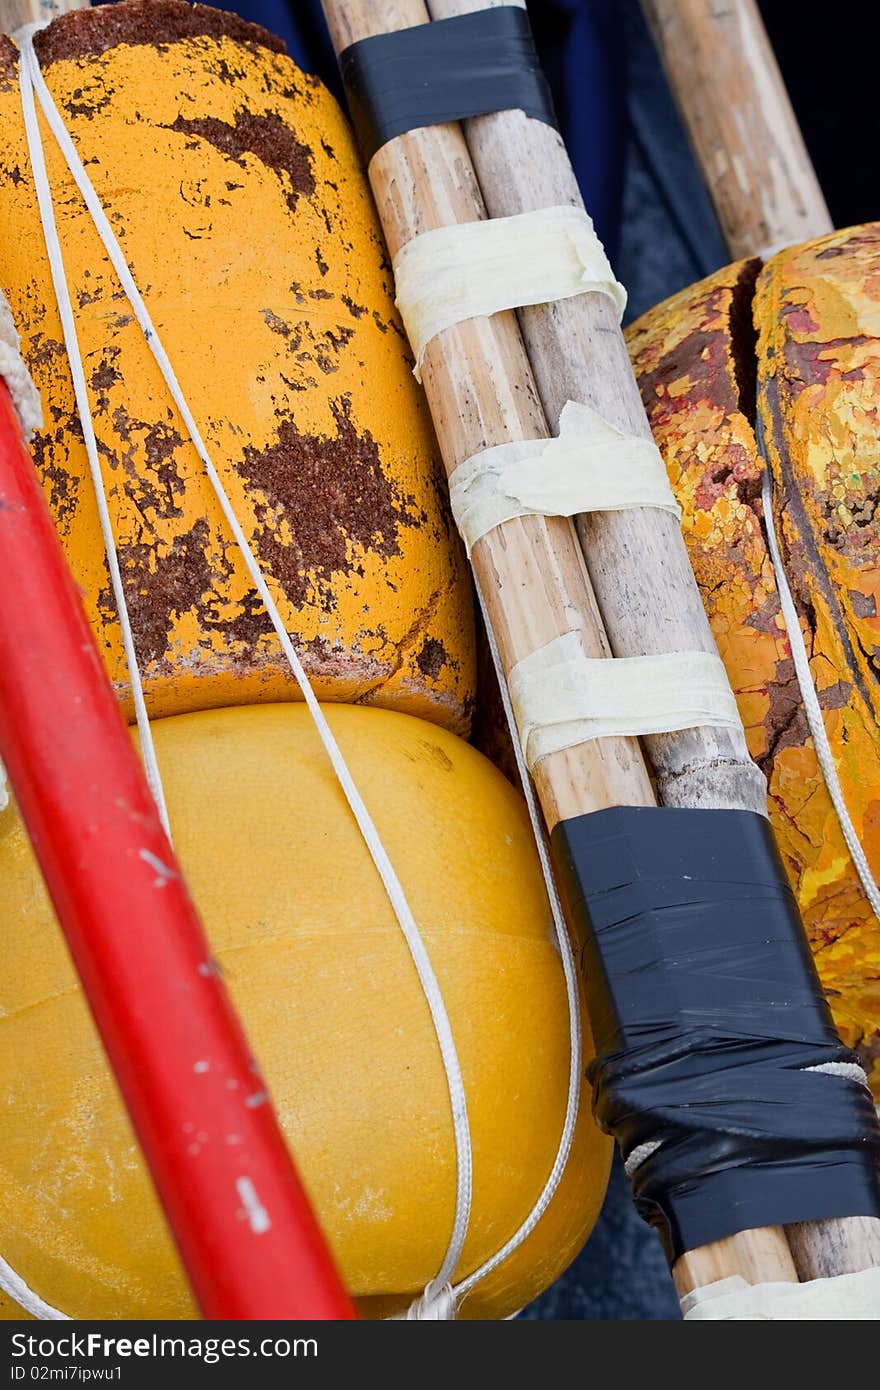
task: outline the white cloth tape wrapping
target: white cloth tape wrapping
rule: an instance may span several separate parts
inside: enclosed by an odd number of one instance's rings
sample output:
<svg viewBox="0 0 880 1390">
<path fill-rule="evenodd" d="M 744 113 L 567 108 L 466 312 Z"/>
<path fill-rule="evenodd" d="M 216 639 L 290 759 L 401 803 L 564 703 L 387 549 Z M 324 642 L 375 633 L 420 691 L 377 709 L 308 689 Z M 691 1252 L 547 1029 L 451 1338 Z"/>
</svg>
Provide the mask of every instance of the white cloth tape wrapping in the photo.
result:
<svg viewBox="0 0 880 1390">
<path fill-rule="evenodd" d="M 4 380 L 21 423 L 24 439 L 28 440 L 35 431 L 42 427 L 43 421 L 40 396 L 20 353 L 20 341 L 7 300 L 0 290 L 0 379 Z"/>
<path fill-rule="evenodd" d="M 739 714 L 722 660 L 715 654 L 693 651 L 620 658 L 590 658 L 583 651 L 581 633 L 571 630 L 520 661 L 512 670 L 508 684 L 528 768 L 533 770 L 538 761 L 549 754 L 596 738 L 650 735 L 703 726 L 740 728 Z"/>
<path fill-rule="evenodd" d="M 503 522 L 526 515 L 573 517 L 581 513 L 651 507 L 670 511 L 678 518 L 682 514 L 671 488 L 660 451 L 653 441 L 623 433 L 587 405 L 569 401 L 561 412 L 558 438 L 511 442 L 481 451 L 458 465 L 449 478 L 451 508 L 469 554 L 478 540 Z"/>
<path fill-rule="evenodd" d="M 880 1319 L 880 1267 L 859 1272 L 800 1283 L 778 1282 L 750 1285 L 741 1276 L 731 1276 L 689 1293 L 681 1301 L 684 1320 L 874 1320 Z"/>
<path fill-rule="evenodd" d="M 616 279 L 587 212 L 570 206 L 557 206 L 504 218 L 478 221 L 434 229 L 414 237 L 398 253 L 393 262 L 398 306 L 416 358 L 415 375 L 419 379 L 426 346 L 438 333 L 465 320 L 525 306 L 556 301 L 592 291 L 604 293 L 612 299 L 621 319 L 626 305 L 626 290 Z"/>
</svg>

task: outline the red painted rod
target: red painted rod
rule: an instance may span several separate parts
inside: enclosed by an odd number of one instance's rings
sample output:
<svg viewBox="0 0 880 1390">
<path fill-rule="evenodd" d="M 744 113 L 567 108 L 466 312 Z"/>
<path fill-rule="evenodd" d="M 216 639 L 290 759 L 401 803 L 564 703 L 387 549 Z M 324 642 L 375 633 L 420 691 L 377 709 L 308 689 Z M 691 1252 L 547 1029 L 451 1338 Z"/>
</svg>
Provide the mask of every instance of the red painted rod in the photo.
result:
<svg viewBox="0 0 880 1390">
<path fill-rule="evenodd" d="M 46 883 L 201 1310 L 207 1319 L 349 1319 L 355 1316 L 305 1196 L 234 1011 L 210 958 L 208 944 L 166 837 L 82 609 L 5 385 L 0 380 L 0 750 Z"/>
</svg>

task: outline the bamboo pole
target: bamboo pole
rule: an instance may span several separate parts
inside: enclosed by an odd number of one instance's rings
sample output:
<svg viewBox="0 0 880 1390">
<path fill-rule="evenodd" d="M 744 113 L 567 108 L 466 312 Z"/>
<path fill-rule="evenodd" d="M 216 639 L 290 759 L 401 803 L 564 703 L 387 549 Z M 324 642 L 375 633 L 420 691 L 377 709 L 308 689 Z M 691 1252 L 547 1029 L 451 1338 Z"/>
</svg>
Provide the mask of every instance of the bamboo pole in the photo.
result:
<svg viewBox="0 0 880 1390">
<path fill-rule="evenodd" d="M 549 431 L 513 313 L 465 322 L 435 337 L 426 350 L 422 376 L 447 473 L 475 451 L 514 439 L 546 436 Z M 499 641 L 504 671 L 562 631 L 581 625 L 592 635 L 588 654 L 609 654 L 596 604 L 570 522 L 530 516 L 503 524 L 474 546 L 472 560 Z M 487 215 L 460 126 L 450 125 L 415 130 L 385 145 L 370 162 L 370 180 L 392 257 L 416 234 L 438 227 L 477 220 Z M 631 740 L 601 740 L 544 759 L 537 765 L 535 780 L 547 824 L 615 804 L 650 804 L 653 800 L 640 755 Z M 680 1263 L 683 1289 L 691 1274 L 697 1284 L 734 1274 L 750 1279 L 797 1281 L 785 1235 L 776 1228 L 742 1234 L 689 1255 Z M 425 22 L 429 18 L 422 0 L 324 0 L 324 9 L 337 54 L 359 39 Z"/>
<path fill-rule="evenodd" d="M 805 146 L 755 0 L 642 0 L 642 4 L 733 259 L 763 256 L 772 248 L 820 237 L 834 228 Z"/>
<path fill-rule="evenodd" d="M 578 531 L 612 646 L 619 655 L 693 647 L 715 651 L 715 645 L 677 521 L 665 513 L 647 510 L 578 517 Z M 588 402 L 619 427 L 652 437 L 622 335 L 605 296 L 585 295 L 555 304 L 529 307 L 518 311 L 525 341 L 547 415 L 554 420 L 568 398 Z M 465 133 L 487 209 L 492 216 L 506 216 L 556 204 L 584 206 L 566 150 L 557 132 L 517 110 L 472 119 L 465 123 Z M 645 740 L 657 777 L 661 798 L 666 804 L 755 810 L 767 815 L 764 779 L 749 758 L 743 731 L 722 737 L 714 730 L 695 730 Z M 802 1278 L 847 1272 L 880 1264 L 880 1222 L 850 1217 L 844 1221 L 803 1224 L 790 1228 L 789 1239 Z M 525 8 L 525 0 L 427 0 L 432 18 L 444 19 L 505 3 Z M 686 1257 L 690 1278 L 708 1273 L 698 1259 Z M 693 9 L 692 0 L 684 0 L 683 11 Z"/>
</svg>

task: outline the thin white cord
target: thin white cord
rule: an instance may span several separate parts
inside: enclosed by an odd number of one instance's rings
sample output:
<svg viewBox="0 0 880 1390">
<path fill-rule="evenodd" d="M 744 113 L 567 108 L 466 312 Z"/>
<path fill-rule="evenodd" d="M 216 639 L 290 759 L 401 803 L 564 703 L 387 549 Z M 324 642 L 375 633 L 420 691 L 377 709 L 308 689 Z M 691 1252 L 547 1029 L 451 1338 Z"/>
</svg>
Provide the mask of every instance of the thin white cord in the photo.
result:
<svg viewBox="0 0 880 1390">
<path fill-rule="evenodd" d="M 44 235 L 74 388 L 78 413 L 93 483 L 112 587 L 117 607 L 146 776 L 164 829 L 170 840 L 168 816 L 145 700 L 99 458 L 84 371 L 59 238 L 34 99 L 34 86 L 42 79 L 33 45 L 33 34 L 48 21 L 43 21 L 18 31 L 16 38 L 21 50 L 20 71 L 20 88 L 24 122 Z"/>
<path fill-rule="evenodd" d="M 570 1043 L 570 1066 L 567 1102 L 562 1133 L 553 1166 L 543 1189 L 529 1215 L 518 1229 L 498 1252 L 453 1289 L 457 1304 L 484 1278 L 495 1269 L 528 1238 L 545 1213 L 556 1191 L 569 1158 L 576 1128 L 581 1085 L 582 1055 L 582 1034 L 576 964 L 552 869 L 544 825 L 531 777 L 526 766 L 496 639 L 479 585 L 474 577 L 476 593 L 484 620 L 488 643 L 495 668 L 523 791 L 525 797 L 550 903 L 564 974 L 569 1015 Z"/>
<path fill-rule="evenodd" d="M 817 757 L 848 848 L 868 901 L 876 917 L 880 920 L 880 892 L 846 805 L 835 762 L 826 731 L 798 616 L 784 567 L 773 518 L 773 481 L 769 465 L 765 465 L 762 493 L 765 526 L 782 611 L 797 679 Z"/>
<path fill-rule="evenodd" d="M 30 108 L 29 140 L 37 185 L 49 202 L 47 224 L 55 227 L 33 99 L 34 92 L 88 210 L 215 493 L 284 652 L 349 805 L 383 883 L 413 959 L 432 1018 L 449 1088 L 457 1163 L 455 1212 L 451 1237 L 441 1267 L 428 1290 L 439 1289 L 450 1281 L 460 1258 L 469 1223 L 472 1193 L 472 1161 L 470 1135 L 463 1079 L 441 990 L 403 889 L 310 684 L 249 543 L 216 470 L 160 338 L 154 326 L 97 195 L 87 175 L 41 73 L 33 44 L 34 26 L 27 26 L 15 36 L 21 51 L 22 95 L 26 118 Z M 63 269 L 59 265 L 59 304 L 65 301 L 73 319 Z M 86 396 L 80 408 L 85 432 L 95 441 Z"/>
<path fill-rule="evenodd" d="M 38 1320 L 70 1320 L 68 1315 L 61 1312 L 35 1294 L 20 1276 L 0 1256 L 0 1288 L 6 1293 L 26 1312 Z"/>
</svg>

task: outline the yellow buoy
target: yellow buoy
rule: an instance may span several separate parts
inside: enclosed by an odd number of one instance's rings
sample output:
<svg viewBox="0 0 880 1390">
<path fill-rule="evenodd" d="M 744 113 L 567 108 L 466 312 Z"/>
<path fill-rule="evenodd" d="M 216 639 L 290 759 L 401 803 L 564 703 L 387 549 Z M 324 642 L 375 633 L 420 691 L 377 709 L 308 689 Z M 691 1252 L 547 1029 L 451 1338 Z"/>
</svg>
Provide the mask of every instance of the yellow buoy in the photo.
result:
<svg viewBox="0 0 880 1390">
<path fill-rule="evenodd" d="M 455 1160 L 448 1090 L 428 1009 L 401 931 L 305 709 L 291 704 L 210 711 L 162 720 L 153 725 L 177 853 L 343 1277 L 367 1315 L 385 1316 L 403 1307 L 436 1274 L 450 1235 L 455 1196 Z M 499 1250 L 529 1212 L 550 1171 L 563 1126 L 569 1070 L 568 1019 L 562 969 L 530 829 L 521 799 L 487 760 L 452 734 L 406 715 L 334 704 L 324 709 L 402 881 L 442 988 L 464 1075 L 474 1152 L 474 1203 L 459 1278 Z M 4 966 L 0 982 L 0 1090 L 5 1098 L 0 1150 L 0 1255 L 40 1299 L 74 1318 L 185 1318 L 195 1315 L 189 1294 L 16 811 L 0 814 L 0 913 Z M 563 1271 L 592 1228 L 604 1193 L 610 1146 L 592 1122 L 584 1095 L 572 1157 L 555 1200 L 531 1237 L 464 1305 L 463 1317 L 503 1317 L 522 1307 Z"/>
<path fill-rule="evenodd" d="M 368 188 L 342 113 L 322 84 L 302 74 L 265 31 L 207 7 L 136 1 L 64 15 L 35 39 L 42 69 L 166 347 L 191 408 L 321 699 L 385 704 L 466 733 L 475 686 L 470 585 L 462 552 L 449 519 L 434 439 L 392 299 L 391 276 Z M 299 698 L 241 557 L 87 212 L 52 138 L 46 138 L 47 163 L 138 657 L 153 717 L 220 705 Z M 22 336 L 23 352 L 42 394 L 46 424 L 32 446 L 45 491 L 112 679 L 130 714 L 127 673 L 26 147 L 13 43 L 0 37 L 0 279 Z"/>
</svg>

